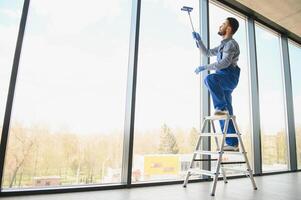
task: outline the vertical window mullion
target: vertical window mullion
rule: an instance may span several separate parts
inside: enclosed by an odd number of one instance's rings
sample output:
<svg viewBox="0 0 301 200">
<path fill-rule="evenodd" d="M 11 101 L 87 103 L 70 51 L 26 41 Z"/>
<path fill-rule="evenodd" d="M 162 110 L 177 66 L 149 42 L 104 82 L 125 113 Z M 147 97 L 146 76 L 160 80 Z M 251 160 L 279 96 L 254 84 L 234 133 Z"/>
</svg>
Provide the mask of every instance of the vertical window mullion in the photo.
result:
<svg viewBox="0 0 301 200">
<path fill-rule="evenodd" d="M 286 129 L 288 140 L 287 139 L 288 151 L 289 165 L 289 169 L 293 171 L 297 170 L 297 163 L 296 144 L 295 127 L 294 114 L 293 101 L 292 88 L 290 66 L 288 47 L 288 42 L 287 37 L 283 36 L 281 36 L 282 60 L 282 65 L 284 82 L 285 94 L 285 107 L 286 125 Z"/>
<path fill-rule="evenodd" d="M 13 64 L 10 81 L 8 94 L 7 98 L 5 114 L 1 139 L 0 152 L 0 192 L 2 189 L 3 173 L 4 167 L 4 163 L 7 145 L 9 128 L 13 102 L 17 77 L 19 65 L 21 52 L 22 48 L 23 40 L 28 12 L 30 1 L 31 0 L 25 0 L 23 6 L 22 14 L 20 23 L 18 36 L 16 46 L 14 57 Z"/>
<path fill-rule="evenodd" d="M 250 81 L 251 89 L 250 87 L 251 105 L 251 118 L 252 124 L 251 122 L 252 134 L 253 151 L 254 169 L 254 173 L 257 174 L 261 174 L 262 172 L 261 138 L 260 127 L 260 118 L 259 99 L 258 82 L 257 59 L 256 51 L 255 28 L 255 24 L 254 19 L 248 17 L 247 22 L 247 31 L 249 44 L 249 48 L 250 76 Z"/>
<path fill-rule="evenodd" d="M 200 26 L 200 34 L 203 42 L 206 47 L 210 47 L 209 42 L 209 11 L 209 0 L 200 0 L 199 4 L 200 6 L 200 20 L 199 18 Z M 201 125 L 205 116 L 208 116 L 210 113 L 210 99 L 209 92 L 206 87 L 203 83 L 204 78 L 208 75 L 208 71 L 204 71 L 206 72 L 201 73 L 200 82 L 200 88 L 201 94 L 200 92 L 201 98 L 200 115 Z M 205 138 L 207 139 L 203 139 L 202 144 L 204 150 L 210 150 L 210 138 Z M 209 64 L 209 59 L 208 57 L 204 55 L 200 55 L 200 65 L 204 65 Z M 206 161 L 207 162 L 202 162 L 202 168 L 205 169 L 210 170 L 211 167 L 210 162 Z M 208 127 L 205 131 L 209 132 Z M 204 156 L 204 158 L 208 157 L 210 156 Z"/>
<path fill-rule="evenodd" d="M 133 0 L 132 3 L 132 15 L 131 19 L 130 42 L 129 56 L 128 67 L 128 75 L 127 82 L 126 101 L 125 119 L 124 132 L 124 137 L 123 154 L 122 167 L 121 182 L 126 184 L 127 186 L 131 185 L 132 166 L 133 158 L 133 151 L 134 129 L 135 106 L 136 92 L 137 70 L 138 56 L 139 36 L 140 20 L 140 16 L 141 0 Z"/>
</svg>

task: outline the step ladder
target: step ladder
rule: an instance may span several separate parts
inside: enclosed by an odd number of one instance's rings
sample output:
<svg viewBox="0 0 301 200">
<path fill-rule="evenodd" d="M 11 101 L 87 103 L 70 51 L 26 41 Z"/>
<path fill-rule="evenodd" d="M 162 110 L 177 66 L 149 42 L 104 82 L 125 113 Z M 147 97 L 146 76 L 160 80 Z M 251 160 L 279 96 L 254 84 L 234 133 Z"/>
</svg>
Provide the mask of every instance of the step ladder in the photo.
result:
<svg viewBox="0 0 301 200">
<path fill-rule="evenodd" d="M 202 125 L 201 132 L 199 135 L 195 150 L 192 157 L 188 171 L 184 180 L 183 187 L 186 187 L 190 176 L 193 175 L 205 175 L 209 176 L 213 178 L 213 182 L 211 190 L 211 196 L 214 196 L 218 179 L 221 171 L 224 183 L 227 183 L 226 171 L 229 171 L 242 173 L 249 177 L 251 181 L 254 190 L 258 190 L 253 176 L 253 172 L 251 168 L 248 160 L 243 142 L 236 121 L 236 117 L 233 115 L 221 115 L 219 116 L 215 115 L 205 117 Z M 240 146 L 239 151 L 224 151 L 224 146 L 226 137 L 237 137 Z M 216 151 L 205 151 L 201 149 L 201 142 L 203 137 L 214 137 L 216 146 Z M 200 161 L 213 161 L 217 162 L 216 167 L 214 171 L 204 170 L 197 168 L 193 167 L 195 162 L 199 162 Z M 223 161 L 224 154 L 233 155 L 241 155 L 244 161 Z M 217 120 L 225 120 L 224 129 L 222 132 L 218 133 L 215 128 L 214 121 Z M 238 168 L 224 167 L 235 164 L 246 164 L 246 170 L 236 169 Z M 235 129 L 235 133 L 225 134 L 231 120 L 232 121 Z M 205 130 L 206 124 L 211 125 L 213 133 L 208 133 L 204 132 Z M 202 159 L 203 155 L 209 155 L 209 159 Z M 211 155 L 217 155 L 217 159 L 211 159 Z M 220 146 L 218 137 L 222 137 L 221 144 Z M 201 158 L 197 159 L 198 154 Z"/>
</svg>

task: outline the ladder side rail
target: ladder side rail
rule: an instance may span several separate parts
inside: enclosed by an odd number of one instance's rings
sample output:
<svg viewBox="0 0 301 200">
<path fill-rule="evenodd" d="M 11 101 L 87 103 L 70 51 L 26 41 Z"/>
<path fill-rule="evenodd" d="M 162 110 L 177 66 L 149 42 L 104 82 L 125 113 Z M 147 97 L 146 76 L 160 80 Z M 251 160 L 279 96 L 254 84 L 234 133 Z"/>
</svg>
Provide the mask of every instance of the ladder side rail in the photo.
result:
<svg viewBox="0 0 301 200">
<path fill-rule="evenodd" d="M 240 146 L 241 146 L 243 153 L 244 151 L 243 155 L 246 162 L 247 168 L 249 172 L 249 176 L 251 180 L 254 190 L 257 190 L 257 187 L 253 176 L 253 172 L 250 166 L 250 164 L 246 154 L 246 151 L 240 134 L 238 134 L 238 138 Z M 232 120 L 234 125 L 235 131 L 238 133 L 240 133 L 239 132 L 235 116 Z"/>
</svg>

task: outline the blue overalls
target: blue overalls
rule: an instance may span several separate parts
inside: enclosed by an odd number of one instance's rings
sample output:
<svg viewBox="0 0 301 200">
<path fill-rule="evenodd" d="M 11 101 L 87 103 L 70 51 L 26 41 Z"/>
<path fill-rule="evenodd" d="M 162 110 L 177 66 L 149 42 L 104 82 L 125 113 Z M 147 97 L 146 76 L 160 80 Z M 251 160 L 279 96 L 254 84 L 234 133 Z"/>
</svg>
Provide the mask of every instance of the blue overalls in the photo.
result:
<svg viewBox="0 0 301 200">
<path fill-rule="evenodd" d="M 208 89 L 212 97 L 214 108 L 220 110 L 227 109 L 230 115 L 233 115 L 232 100 L 232 95 L 231 95 L 233 91 L 236 87 L 238 83 L 240 74 L 240 68 L 237 66 L 230 66 L 220 70 L 216 70 L 216 73 L 208 74 L 204 81 L 204 82 Z M 238 139 L 233 137 L 226 138 L 226 143 L 229 145 L 234 146 L 238 145 Z M 231 120 L 230 121 L 229 125 L 227 133 L 235 133 L 235 129 Z M 218 50 L 217 59 L 219 62 L 222 58 L 223 45 Z M 224 127 L 224 120 L 220 120 L 220 124 L 222 131 Z"/>
</svg>

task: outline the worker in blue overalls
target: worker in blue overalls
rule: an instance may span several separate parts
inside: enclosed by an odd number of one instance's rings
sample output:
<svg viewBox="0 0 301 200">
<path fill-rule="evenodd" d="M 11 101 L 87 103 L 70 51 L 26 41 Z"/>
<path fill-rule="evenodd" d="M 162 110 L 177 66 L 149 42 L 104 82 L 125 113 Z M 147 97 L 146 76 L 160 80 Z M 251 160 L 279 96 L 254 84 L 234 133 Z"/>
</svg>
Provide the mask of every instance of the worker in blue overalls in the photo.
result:
<svg viewBox="0 0 301 200">
<path fill-rule="evenodd" d="M 206 76 L 204 82 L 210 93 L 211 94 L 215 110 L 215 115 L 233 115 L 232 100 L 231 94 L 236 87 L 238 83 L 240 74 L 240 69 L 237 65 L 238 60 L 240 52 L 238 43 L 232 37 L 238 29 L 239 25 L 238 21 L 234 18 L 228 17 L 219 28 L 218 34 L 223 37 L 220 45 L 212 49 L 207 49 L 201 40 L 199 33 L 193 31 L 193 37 L 196 42 L 198 47 L 204 55 L 208 56 L 217 56 L 217 62 L 208 65 L 200 66 L 195 69 L 195 73 L 198 74 L 205 70 L 215 70 L 217 71 Z M 226 144 L 223 150 L 232 151 L 238 151 L 238 139 L 234 137 L 227 137 L 226 140 Z M 231 120 L 230 121 L 229 125 L 227 133 L 235 133 L 235 129 Z M 220 120 L 221 129 L 223 130 L 224 126 L 224 120 Z"/>
</svg>

